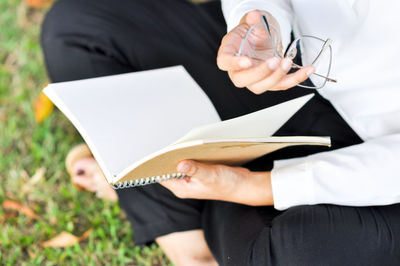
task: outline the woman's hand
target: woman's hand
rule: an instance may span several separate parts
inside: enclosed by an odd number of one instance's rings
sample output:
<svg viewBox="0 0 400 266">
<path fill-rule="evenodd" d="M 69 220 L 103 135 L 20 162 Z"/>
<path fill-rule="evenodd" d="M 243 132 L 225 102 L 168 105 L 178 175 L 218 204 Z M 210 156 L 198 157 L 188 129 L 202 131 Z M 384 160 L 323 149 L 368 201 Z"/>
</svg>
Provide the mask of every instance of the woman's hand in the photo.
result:
<svg viewBox="0 0 400 266">
<path fill-rule="evenodd" d="M 177 170 L 182 173 L 188 177 L 163 182 L 160 184 L 167 188 L 180 198 L 190 198 L 216 200 L 226 201 L 255 206 L 269 205 L 273 205 L 273 201 L 270 177 L 270 172 L 252 172 L 247 169 L 240 167 L 231 167 L 223 165 L 201 163 L 191 160 L 185 160 L 178 163 Z"/>
<path fill-rule="evenodd" d="M 307 79 L 315 70 L 312 66 L 302 68 L 293 73 L 289 74 L 288 73 L 292 65 L 292 60 L 288 58 L 281 59 L 273 56 L 274 52 L 273 46 L 269 47 L 270 51 L 263 51 L 264 54 L 271 54 L 270 58 L 264 61 L 255 60 L 247 56 L 237 56 L 241 42 L 246 32 L 250 26 L 261 22 L 260 17 L 261 14 L 266 15 L 270 24 L 277 29 L 277 34 L 280 35 L 279 26 L 275 19 L 268 12 L 251 11 L 244 17 L 239 25 L 223 37 L 218 53 L 217 60 L 218 67 L 222 70 L 227 71 L 234 85 L 240 88 L 246 87 L 255 94 L 260 94 L 268 90 L 285 90 L 295 86 Z"/>
</svg>

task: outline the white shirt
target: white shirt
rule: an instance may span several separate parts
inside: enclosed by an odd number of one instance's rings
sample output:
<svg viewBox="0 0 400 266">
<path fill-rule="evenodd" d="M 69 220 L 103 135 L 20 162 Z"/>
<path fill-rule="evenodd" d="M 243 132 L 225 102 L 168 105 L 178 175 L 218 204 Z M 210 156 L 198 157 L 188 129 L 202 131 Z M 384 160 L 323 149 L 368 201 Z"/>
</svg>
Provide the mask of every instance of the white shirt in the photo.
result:
<svg viewBox="0 0 400 266">
<path fill-rule="evenodd" d="M 384 205 L 400 202 L 400 0 L 394 0 L 270 0 L 222 0 L 222 7 L 229 31 L 237 25 L 244 14 L 255 9 L 267 11 L 275 17 L 280 25 L 284 47 L 288 45 L 292 28 L 297 29 L 295 34 L 305 34 L 332 39 L 333 57 L 331 76 L 337 79 L 339 83 L 329 83 L 319 92 L 332 103 L 340 114 L 359 136 L 363 139 L 364 143 L 336 150 L 316 154 L 301 158 L 275 161 L 271 175 L 275 208 L 281 210 L 298 205 L 326 203 L 355 206 Z"/>
</svg>

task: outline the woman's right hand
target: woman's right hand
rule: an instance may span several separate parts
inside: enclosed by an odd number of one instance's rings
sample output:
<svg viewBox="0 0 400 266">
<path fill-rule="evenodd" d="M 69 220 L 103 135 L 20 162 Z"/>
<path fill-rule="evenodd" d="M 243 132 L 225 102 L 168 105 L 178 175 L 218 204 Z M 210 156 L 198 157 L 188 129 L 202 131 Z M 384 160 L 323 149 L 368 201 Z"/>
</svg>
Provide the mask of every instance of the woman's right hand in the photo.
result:
<svg viewBox="0 0 400 266">
<path fill-rule="evenodd" d="M 260 94 L 266 91 L 286 90 L 297 85 L 305 80 L 314 72 L 314 68 L 310 66 L 302 68 L 293 73 L 287 74 L 292 66 L 292 60 L 288 58 L 281 59 L 273 56 L 274 52 L 273 50 L 270 51 L 271 57 L 261 63 L 247 56 L 237 56 L 241 42 L 246 32 L 250 26 L 261 22 L 260 16 L 262 14 L 266 15 L 270 24 L 277 29 L 279 35 L 279 26 L 276 20 L 268 13 L 255 10 L 246 14 L 239 25 L 232 30 L 223 37 L 218 53 L 217 60 L 217 64 L 220 69 L 228 72 L 230 78 L 236 87 L 242 88 L 246 87 L 255 94 Z"/>
</svg>

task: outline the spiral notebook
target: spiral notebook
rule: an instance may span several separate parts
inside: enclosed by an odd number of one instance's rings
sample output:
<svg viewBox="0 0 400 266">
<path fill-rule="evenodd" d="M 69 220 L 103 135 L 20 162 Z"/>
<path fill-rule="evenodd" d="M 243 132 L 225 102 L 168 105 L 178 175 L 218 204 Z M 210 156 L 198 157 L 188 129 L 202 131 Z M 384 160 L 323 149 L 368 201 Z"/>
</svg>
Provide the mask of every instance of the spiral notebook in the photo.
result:
<svg viewBox="0 0 400 266">
<path fill-rule="evenodd" d="M 182 66 L 166 68 L 83 80 L 49 84 L 43 91 L 67 117 L 81 134 L 101 168 L 108 182 L 116 188 L 135 187 L 159 182 L 173 178 L 182 178 L 182 174 L 176 171 L 177 163 L 185 158 L 208 163 L 220 163 L 230 165 L 239 165 L 276 150 L 292 145 L 330 145 L 330 137 L 295 136 L 291 137 L 271 137 L 277 130 L 314 95 L 308 95 L 249 114 L 222 122 L 210 100 Z"/>
</svg>

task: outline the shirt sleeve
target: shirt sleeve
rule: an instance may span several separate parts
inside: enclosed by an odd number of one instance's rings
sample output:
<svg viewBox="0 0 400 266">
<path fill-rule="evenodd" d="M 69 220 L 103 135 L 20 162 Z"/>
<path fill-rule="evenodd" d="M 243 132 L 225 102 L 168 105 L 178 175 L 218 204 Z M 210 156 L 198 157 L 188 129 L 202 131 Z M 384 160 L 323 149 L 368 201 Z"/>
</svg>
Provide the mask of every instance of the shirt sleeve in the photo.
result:
<svg viewBox="0 0 400 266">
<path fill-rule="evenodd" d="M 306 157 L 275 161 L 271 176 L 273 196 L 276 209 L 283 210 L 296 205 L 323 204 L 323 203 L 340 205 L 355 206 L 388 205 L 400 202 L 400 133 L 377 138 L 357 145 L 331 151 L 314 154 Z"/>
<path fill-rule="evenodd" d="M 293 14 L 291 6 L 289 0 L 222 0 L 222 9 L 227 25 L 227 30 L 228 32 L 238 25 L 242 17 L 247 13 L 253 10 L 260 10 L 269 12 L 277 21 L 280 27 L 281 34 L 282 44 L 284 51 L 290 42 L 290 36 L 292 29 L 292 22 Z"/>
</svg>

